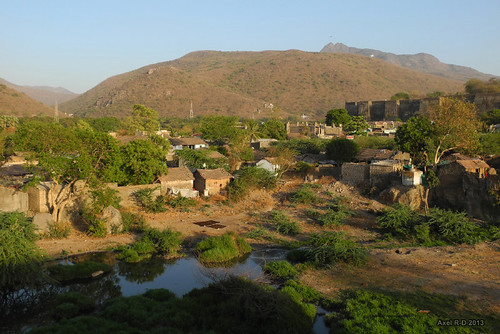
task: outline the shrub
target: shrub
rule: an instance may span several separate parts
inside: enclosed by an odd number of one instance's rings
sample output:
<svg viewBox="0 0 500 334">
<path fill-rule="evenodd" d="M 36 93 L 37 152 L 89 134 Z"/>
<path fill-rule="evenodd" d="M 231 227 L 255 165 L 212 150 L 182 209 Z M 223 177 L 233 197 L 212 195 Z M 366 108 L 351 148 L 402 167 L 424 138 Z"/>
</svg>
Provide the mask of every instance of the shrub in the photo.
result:
<svg viewBox="0 0 500 334">
<path fill-rule="evenodd" d="M 182 233 L 173 231 L 168 229 L 162 231 L 154 228 L 148 228 L 140 239 L 132 245 L 128 246 L 124 246 L 120 248 L 121 252 L 118 256 L 118 258 L 130 263 L 138 262 L 150 257 L 154 254 L 175 254 L 180 249 L 180 245 L 182 241 L 180 237 Z"/>
<path fill-rule="evenodd" d="M 296 192 L 291 195 L 291 200 L 293 203 L 304 204 L 315 204 L 319 202 L 320 200 L 317 196 L 311 189 L 313 189 L 313 187 L 307 184 L 302 186 L 296 191 Z"/>
<path fill-rule="evenodd" d="M 245 237 L 256 240 L 266 240 L 273 239 L 273 237 L 268 230 L 264 229 L 260 227 L 258 227 L 245 234 Z"/>
<path fill-rule="evenodd" d="M 284 281 L 295 278 L 297 277 L 299 273 L 297 269 L 291 264 L 287 261 L 283 260 L 282 261 L 278 261 L 267 263 L 263 268 L 264 271 L 272 276 L 273 278 Z"/>
<path fill-rule="evenodd" d="M 123 232 L 134 231 L 141 232 L 142 230 L 143 232 L 146 227 L 146 220 L 143 215 L 126 211 L 121 211 L 122 218 L 123 222 Z"/>
<path fill-rule="evenodd" d="M 200 262 L 209 263 L 223 263 L 228 262 L 234 259 L 251 252 L 251 246 L 243 239 L 231 231 L 220 236 L 209 237 L 199 242 L 196 246 L 195 251 Z"/>
<path fill-rule="evenodd" d="M 71 227 L 70 223 L 64 222 L 54 222 L 48 226 L 48 232 L 47 236 L 51 238 L 59 239 L 66 238 L 70 235 L 71 231 Z"/>
<path fill-rule="evenodd" d="M 398 236 L 408 238 L 413 234 L 413 228 L 417 225 L 422 222 L 422 219 L 418 212 L 412 209 L 408 206 L 397 203 L 390 208 L 385 209 L 381 216 L 377 217 L 377 221 L 382 229 L 387 232 L 395 236 Z"/>
<path fill-rule="evenodd" d="M 10 212 L 8 213 L 0 213 L 0 288 L 4 288 L 16 286 L 32 281 L 40 274 L 41 262 L 43 257 L 40 249 L 36 246 L 35 242 L 38 237 L 35 233 L 36 226 L 27 218 L 25 214 L 18 212 Z"/>
<path fill-rule="evenodd" d="M 468 219 L 466 213 L 460 212 L 455 212 L 448 210 L 444 210 L 436 208 L 432 208 L 430 211 L 427 222 L 438 235 L 441 240 L 452 243 L 461 243 L 474 244 L 481 241 L 480 231 L 480 227 Z"/>
<path fill-rule="evenodd" d="M 172 207 L 172 208 L 177 209 L 185 209 L 187 208 L 196 206 L 196 201 L 193 199 L 184 197 L 179 194 L 178 196 L 167 199 L 166 203 Z"/>
<path fill-rule="evenodd" d="M 90 201 L 85 201 L 83 206 L 82 215 L 83 221 L 87 224 L 88 228 L 87 233 L 92 236 L 99 237 L 105 237 L 108 232 L 105 222 L 101 220 L 103 210 L 108 206 L 112 206 L 116 208 L 120 208 L 120 203 L 121 199 L 118 194 L 118 191 L 105 186 L 104 188 L 100 188 L 90 191 Z"/>
<path fill-rule="evenodd" d="M 301 231 L 300 227 L 294 222 L 290 221 L 289 217 L 282 211 L 273 210 L 269 215 L 268 221 L 272 224 L 277 232 L 286 235 L 294 235 L 300 233 Z"/>
<path fill-rule="evenodd" d="M 262 168 L 254 167 L 246 167 L 238 171 L 235 175 L 235 179 L 229 184 L 228 189 L 228 196 L 229 200 L 234 201 L 238 201 L 244 198 L 253 189 L 271 189 L 275 188 L 276 184 L 276 177 L 266 170 Z"/>
<path fill-rule="evenodd" d="M 157 187 L 155 188 L 146 188 L 135 191 L 132 195 L 136 201 L 146 212 L 155 213 L 165 212 L 167 210 L 165 206 L 165 196 L 161 195 L 153 199 L 153 193 L 159 188 Z"/>
<path fill-rule="evenodd" d="M 90 297 L 79 292 L 67 292 L 61 294 L 57 296 L 56 301 L 56 307 L 54 311 L 54 316 L 58 319 L 64 318 L 68 319 L 81 314 L 91 312 L 95 307 L 94 301 Z"/>
</svg>

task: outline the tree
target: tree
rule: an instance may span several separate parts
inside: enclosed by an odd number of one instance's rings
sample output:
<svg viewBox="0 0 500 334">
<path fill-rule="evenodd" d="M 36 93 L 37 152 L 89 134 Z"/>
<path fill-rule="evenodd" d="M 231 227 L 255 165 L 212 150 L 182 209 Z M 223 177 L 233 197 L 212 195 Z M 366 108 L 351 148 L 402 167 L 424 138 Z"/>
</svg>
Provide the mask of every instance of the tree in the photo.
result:
<svg viewBox="0 0 500 334">
<path fill-rule="evenodd" d="M 488 81 L 483 81 L 476 79 L 471 79 L 466 82 L 465 86 L 465 90 L 467 94 L 489 94 L 500 93 L 500 79 L 492 78 Z"/>
<path fill-rule="evenodd" d="M 333 124 L 336 126 L 344 125 L 348 124 L 351 120 L 351 116 L 348 113 L 346 109 L 342 108 L 337 108 L 339 109 L 333 109 L 327 112 L 325 123 L 330 126 Z"/>
<path fill-rule="evenodd" d="M 358 145 L 352 140 L 342 138 L 340 139 L 333 139 L 329 141 L 326 145 L 326 156 L 330 159 L 334 160 L 338 163 L 350 162 L 355 160 L 360 150 Z"/>
<path fill-rule="evenodd" d="M 137 139 L 130 142 L 126 145 L 122 147 L 122 155 L 123 163 L 122 168 L 125 173 L 125 183 L 134 184 L 147 184 L 151 183 L 160 175 L 167 172 L 167 168 L 165 158 L 167 152 L 164 147 L 156 145 L 150 140 Z"/>
<path fill-rule="evenodd" d="M 289 148 L 283 147 L 285 148 L 279 148 L 276 146 L 272 146 L 268 148 L 268 152 L 269 156 L 275 158 L 275 164 L 279 166 L 279 169 L 277 170 L 276 179 L 280 179 L 286 171 L 288 171 L 295 163 L 295 156 L 296 152 Z"/>
<path fill-rule="evenodd" d="M 208 169 L 223 168 L 227 165 L 227 161 L 223 158 L 217 159 L 211 158 L 208 156 L 210 152 L 214 152 L 208 149 L 200 150 L 196 150 L 187 148 L 183 148 L 185 149 L 175 151 L 177 156 L 182 159 L 183 164 L 192 169 Z"/>
<path fill-rule="evenodd" d="M 244 136 L 246 137 L 247 141 L 252 142 L 256 141 L 261 138 L 263 134 L 262 134 L 259 123 L 254 120 L 246 120 L 244 123 L 245 127 L 245 131 Z"/>
<path fill-rule="evenodd" d="M 435 143 L 435 150 L 431 162 L 434 166 L 437 165 L 445 153 L 455 149 L 461 149 L 470 152 L 476 151 L 480 148 L 478 129 L 480 125 L 477 113 L 477 107 L 472 103 L 456 98 L 443 98 L 440 105 L 430 107 L 428 111 L 428 117 L 433 122 Z"/>
<path fill-rule="evenodd" d="M 285 140 L 287 136 L 287 135 L 284 123 L 280 121 L 280 120 L 276 118 L 273 118 L 268 120 L 261 125 L 261 130 L 260 130 L 264 137 L 269 138 L 271 138 L 279 140 Z"/>
<path fill-rule="evenodd" d="M 410 98 L 409 94 L 404 92 L 399 92 L 395 94 L 391 97 L 391 100 L 399 100 L 404 99 L 406 100 Z"/>
<path fill-rule="evenodd" d="M 429 118 L 413 116 L 405 123 L 398 127 L 395 136 L 395 140 L 396 144 L 400 150 L 410 153 L 415 164 L 419 165 L 423 164 L 425 167 L 428 163 L 429 157 L 429 152 L 431 152 L 434 146 L 434 127 Z"/>
<path fill-rule="evenodd" d="M 62 210 L 76 195 L 73 187 L 79 179 L 93 188 L 105 181 L 112 181 L 120 178 L 121 173 L 119 164 L 120 160 L 119 148 L 115 139 L 106 134 L 97 132 L 83 126 L 74 128 L 66 128 L 57 123 L 47 123 L 36 121 L 30 121 L 22 124 L 15 133 L 13 140 L 18 150 L 30 152 L 28 160 L 39 162 L 33 170 L 36 176 L 33 182 L 50 181 L 52 182 L 40 184 L 47 189 L 47 202 L 51 213 L 55 221 L 59 221 Z"/>
<path fill-rule="evenodd" d="M 238 121 L 238 118 L 234 116 L 220 116 L 214 115 L 212 116 L 207 116 L 202 118 L 200 128 L 200 132 L 202 133 L 202 137 L 207 140 L 217 142 L 223 144 L 231 141 L 237 133 L 236 125 Z"/>
<path fill-rule="evenodd" d="M 490 110 L 481 114 L 481 120 L 485 122 L 488 125 L 500 124 L 500 109 L 494 109 Z"/>
<path fill-rule="evenodd" d="M 344 126 L 344 130 L 352 134 L 362 135 L 366 134 L 365 131 L 369 126 L 364 116 L 352 116 L 351 121 Z"/>
<path fill-rule="evenodd" d="M 144 131 L 150 133 L 154 133 L 160 129 L 160 126 L 158 114 L 154 109 L 139 104 L 135 104 L 133 107 L 132 116 L 127 117 L 124 122 L 125 127 L 129 133 L 135 133 L 138 131 Z"/>
</svg>

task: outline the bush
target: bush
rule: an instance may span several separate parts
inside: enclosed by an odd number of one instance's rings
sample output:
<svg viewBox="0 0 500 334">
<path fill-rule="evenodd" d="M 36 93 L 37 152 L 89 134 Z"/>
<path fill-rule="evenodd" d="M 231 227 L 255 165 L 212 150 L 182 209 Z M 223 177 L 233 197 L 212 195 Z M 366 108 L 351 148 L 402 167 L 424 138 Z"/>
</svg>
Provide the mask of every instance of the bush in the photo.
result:
<svg viewBox="0 0 500 334">
<path fill-rule="evenodd" d="M 57 296 L 56 301 L 56 307 L 54 311 L 54 316 L 58 319 L 64 318 L 67 319 L 84 313 L 88 313 L 94 310 L 95 306 L 94 301 L 90 297 L 79 292 L 67 292 L 61 294 Z"/>
<path fill-rule="evenodd" d="M 146 188 L 135 191 L 132 195 L 136 201 L 146 212 L 155 213 L 165 212 L 167 210 L 165 206 L 165 196 L 160 195 L 153 199 L 153 193 L 159 188 L 157 187 L 155 188 Z"/>
<path fill-rule="evenodd" d="M 178 196 L 167 199 L 166 203 L 175 209 L 185 209 L 187 208 L 196 206 L 196 201 L 193 199 L 184 197 L 179 194 Z"/>
<path fill-rule="evenodd" d="M 207 263 L 225 263 L 251 252 L 251 246 L 243 239 L 231 231 L 220 236 L 209 237 L 199 242 L 196 246 L 195 251 L 200 262 Z"/>
<path fill-rule="evenodd" d="M 254 167 L 246 167 L 238 171 L 235 175 L 235 179 L 229 184 L 228 189 L 228 196 L 229 200 L 234 201 L 238 201 L 244 198 L 253 189 L 274 189 L 276 185 L 276 177 L 266 170 L 262 168 Z"/>
<path fill-rule="evenodd" d="M 466 213 L 455 212 L 448 210 L 444 210 L 436 208 L 432 208 L 430 211 L 427 222 L 433 230 L 437 234 L 439 239 L 451 243 L 461 243 L 474 244 L 478 242 L 482 239 L 480 234 L 481 230 L 479 226 L 468 219 Z"/>
<path fill-rule="evenodd" d="M 147 225 L 146 220 L 143 215 L 130 212 L 126 211 L 121 211 L 122 218 L 123 222 L 123 232 L 134 231 L 141 232 L 145 230 L 146 226 Z"/>
<path fill-rule="evenodd" d="M 300 227 L 298 226 L 296 222 L 292 222 L 289 218 L 283 211 L 279 211 L 273 210 L 269 215 L 268 221 L 272 224 L 277 232 L 286 235 L 294 235 L 300 233 L 301 231 Z"/>
<path fill-rule="evenodd" d="M 105 237 L 109 232 L 104 221 L 101 220 L 103 210 L 108 206 L 112 206 L 116 208 L 120 208 L 120 203 L 121 199 L 118 194 L 118 191 L 105 186 L 104 188 L 100 188 L 90 191 L 90 202 L 86 201 L 84 203 L 82 214 L 83 221 L 88 225 L 88 234 L 97 237 Z"/>
<path fill-rule="evenodd" d="M 48 237 L 57 239 L 61 239 L 66 238 L 70 235 L 71 231 L 71 226 L 69 223 L 65 222 L 57 222 L 50 224 L 48 228 Z"/>
<path fill-rule="evenodd" d="M 18 212 L 10 212 L 8 213 L 0 213 L 0 288 L 6 288 L 20 285 L 34 280 L 40 275 L 41 263 L 43 256 L 40 250 L 35 243 L 37 236 L 35 232 L 36 227 L 32 222 L 25 214 Z"/>
<path fill-rule="evenodd" d="M 408 238 L 413 234 L 413 230 L 415 226 L 422 222 L 422 218 L 417 211 L 411 209 L 411 207 L 397 203 L 390 208 L 385 209 L 381 216 L 377 217 L 377 221 L 382 229 L 392 235 L 401 237 Z"/>
<path fill-rule="evenodd" d="M 282 261 L 278 261 L 267 263 L 263 268 L 264 271 L 269 274 L 275 279 L 283 281 L 296 278 L 299 273 L 297 269 L 287 261 L 283 260 Z"/>
<path fill-rule="evenodd" d="M 291 200 L 293 203 L 304 204 L 315 204 L 319 202 L 320 200 L 315 193 L 310 189 L 314 188 L 306 183 L 305 185 L 301 186 L 296 192 L 291 195 Z"/>
<path fill-rule="evenodd" d="M 130 263 L 135 263 L 150 257 L 154 254 L 159 254 L 163 255 L 168 254 L 175 254 L 180 249 L 181 239 L 181 233 L 172 231 L 173 230 L 167 229 L 162 231 L 154 228 L 148 228 L 140 239 L 132 245 L 128 246 L 124 246 L 120 248 L 121 252 L 118 257 L 118 258 Z"/>
</svg>

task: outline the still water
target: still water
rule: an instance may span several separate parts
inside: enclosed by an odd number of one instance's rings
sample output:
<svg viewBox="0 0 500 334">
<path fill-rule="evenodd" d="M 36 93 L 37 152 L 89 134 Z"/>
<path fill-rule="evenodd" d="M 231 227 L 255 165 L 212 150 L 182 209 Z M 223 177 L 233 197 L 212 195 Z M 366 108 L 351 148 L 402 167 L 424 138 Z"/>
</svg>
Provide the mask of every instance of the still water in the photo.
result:
<svg viewBox="0 0 500 334">
<path fill-rule="evenodd" d="M 201 265 L 195 258 L 190 256 L 170 261 L 159 258 L 154 258 L 137 263 L 114 262 L 113 271 L 102 277 L 90 281 L 56 286 L 50 285 L 33 292 L 37 300 L 43 298 L 47 301 L 56 297 L 59 293 L 73 291 L 77 291 L 89 296 L 98 304 L 102 303 L 111 298 L 122 296 L 131 296 L 145 293 L 147 290 L 163 288 L 171 291 L 180 297 L 196 288 L 202 288 L 216 280 L 223 279 L 230 275 L 241 276 L 263 283 L 271 284 L 261 268 L 268 262 L 277 261 L 285 258 L 286 251 L 279 249 L 266 249 L 264 250 L 255 250 L 249 255 L 225 267 L 208 268 Z M 318 315 L 314 324 L 314 332 L 318 334 L 329 333 L 329 329 L 325 326 L 323 319 L 324 310 L 318 307 Z M 103 256 L 110 256 L 103 254 L 96 254 L 84 260 L 102 260 Z M 20 294 L 14 298 L 20 302 Z M 33 302 L 28 299 L 23 305 Z M 43 303 L 39 307 L 43 310 Z M 5 329 L 1 324 L 0 329 Z M 64 262 L 71 264 L 68 260 Z M 15 313 L 10 315 L 15 317 Z"/>
</svg>

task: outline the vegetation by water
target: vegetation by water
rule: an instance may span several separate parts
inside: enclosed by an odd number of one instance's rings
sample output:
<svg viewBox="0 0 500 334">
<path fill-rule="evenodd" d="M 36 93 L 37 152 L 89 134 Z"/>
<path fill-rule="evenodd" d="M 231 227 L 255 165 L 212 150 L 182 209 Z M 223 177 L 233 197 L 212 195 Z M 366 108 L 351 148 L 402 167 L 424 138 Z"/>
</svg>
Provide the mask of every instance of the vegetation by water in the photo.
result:
<svg viewBox="0 0 500 334">
<path fill-rule="evenodd" d="M 286 281 L 287 280 L 296 278 L 298 276 L 299 272 L 290 262 L 283 260 L 281 261 L 276 261 L 268 263 L 264 266 L 263 270 L 274 278 L 274 279 Z"/>
<path fill-rule="evenodd" d="M 325 267 L 339 263 L 344 263 L 357 266 L 364 264 L 368 259 L 368 251 L 357 243 L 345 237 L 344 233 L 340 232 L 325 231 L 321 233 L 312 233 L 306 243 L 309 247 L 302 249 L 296 249 L 291 251 L 287 254 L 287 258 L 293 262 L 302 262 L 310 264 L 316 267 Z"/>
<path fill-rule="evenodd" d="M 143 295 L 116 298 L 105 304 L 102 310 L 89 315 L 80 315 L 49 326 L 34 329 L 31 333 L 66 333 L 70 332 L 87 333 L 112 333 L 116 332 L 129 333 L 243 333 L 301 333 L 299 334 L 312 333 L 312 323 L 311 314 L 307 314 L 302 306 L 293 300 L 289 294 L 239 278 L 231 278 L 227 280 L 214 283 L 203 289 L 195 289 L 180 299 L 168 290 L 149 290 Z M 77 308 L 72 307 L 71 313 Z"/>
<path fill-rule="evenodd" d="M 153 228 L 146 228 L 143 235 L 137 242 L 129 246 L 123 246 L 118 249 L 121 251 L 118 258 L 130 263 L 138 262 L 142 260 L 150 257 L 154 254 L 169 255 L 175 254 L 180 249 L 180 245 L 182 241 L 180 232 L 171 231 L 171 229 L 161 230 Z"/>
<path fill-rule="evenodd" d="M 242 256 L 251 252 L 252 249 L 246 241 L 234 233 L 230 232 L 219 236 L 209 237 L 201 241 L 196 245 L 195 252 L 200 262 L 205 263 L 225 263 Z"/>
<path fill-rule="evenodd" d="M 40 273 L 43 255 L 39 248 L 34 244 L 38 237 L 35 232 L 36 228 L 32 221 L 24 213 L 16 212 L 0 213 L 0 288 L 5 289 L 14 288 L 23 284 L 34 280 Z"/>
</svg>

